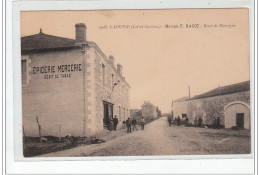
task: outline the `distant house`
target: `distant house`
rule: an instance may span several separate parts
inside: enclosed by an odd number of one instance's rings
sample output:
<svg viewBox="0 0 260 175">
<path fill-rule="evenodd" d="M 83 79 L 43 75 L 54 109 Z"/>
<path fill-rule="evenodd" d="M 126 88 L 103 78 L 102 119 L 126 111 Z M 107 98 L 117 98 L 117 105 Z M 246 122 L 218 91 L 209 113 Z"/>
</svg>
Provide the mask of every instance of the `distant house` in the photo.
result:
<svg viewBox="0 0 260 175">
<path fill-rule="evenodd" d="M 142 114 L 141 113 L 141 109 L 130 109 L 130 116 L 133 117 L 137 116 L 139 113 L 140 117 Z"/>
<path fill-rule="evenodd" d="M 145 101 L 143 105 L 142 106 L 142 116 L 145 118 L 151 118 L 153 119 L 158 118 L 158 108 L 153 105 L 150 101 Z"/>
<path fill-rule="evenodd" d="M 180 118 L 184 119 L 188 117 L 190 122 L 193 123 L 195 118 L 202 118 L 204 124 L 208 125 L 212 125 L 214 121 L 214 118 L 220 117 L 221 126 L 222 124 L 226 128 L 230 128 L 233 126 L 237 126 L 246 129 L 250 129 L 250 81 L 245 81 L 247 82 L 243 82 L 217 88 L 205 93 L 195 96 L 192 98 L 185 97 L 180 99 L 178 99 L 172 102 L 172 113 L 175 118 L 179 116 Z"/>
</svg>

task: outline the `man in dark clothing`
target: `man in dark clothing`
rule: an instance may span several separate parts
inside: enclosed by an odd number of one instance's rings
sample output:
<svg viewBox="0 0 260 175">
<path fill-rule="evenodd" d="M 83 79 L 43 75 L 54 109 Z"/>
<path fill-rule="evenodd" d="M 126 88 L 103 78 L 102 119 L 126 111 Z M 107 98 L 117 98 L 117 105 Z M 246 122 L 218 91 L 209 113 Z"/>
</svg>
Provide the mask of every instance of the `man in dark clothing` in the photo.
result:
<svg viewBox="0 0 260 175">
<path fill-rule="evenodd" d="M 118 120 L 117 116 L 115 115 L 114 119 L 113 117 L 114 130 L 117 130 Z"/>
<path fill-rule="evenodd" d="M 220 127 L 220 117 L 217 117 L 216 122 L 216 128 L 219 129 Z"/>
<path fill-rule="evenodd" d="M 189 126 L 189 120 L 188 116 L 185 120 L 186 127 L 187 126 Z"/>
<path fill-rule="evenodd" d="M 179 115 L 177 119 L 178 126 L 180 126 L 181 122 Z"/>
<path fill-rule="evenodd" d="M 171 122 L 172 120 L 171 116 L 168 116 L 168 118 L 169 128 L 171 126 Z"/>
<path fill-rule="evenodd" d="M 133 129 L 132 127 L 133 132 L 135 129 L 137 132 L 137 130 L 136 126 L 137 122 L 135 118 L 134 117 L 132 121 Z"/>
<path fill-rule="evenodd" d="M 203 119 L 200 117 L 198 120 L 198 127 L 202 127 Z"/>
<path fill-rule="evenodd" d="M 144 128 L 145 122 L 144 117 L 141 117 L 140 123 L 141 125 L 141 129 L 144 130 Z"/>
<path fill-rule="evenodd" d="M 126 122 L 127 128 L 127 133 L 131 133 L 131 131 L 132 119 L 129 117 Z"/>
<path fill-rule="evenodd" d="M 215 116 L 213 119 L 213 128 L 216 129 L 217 127 L 217 120 Z"/>
</svg>

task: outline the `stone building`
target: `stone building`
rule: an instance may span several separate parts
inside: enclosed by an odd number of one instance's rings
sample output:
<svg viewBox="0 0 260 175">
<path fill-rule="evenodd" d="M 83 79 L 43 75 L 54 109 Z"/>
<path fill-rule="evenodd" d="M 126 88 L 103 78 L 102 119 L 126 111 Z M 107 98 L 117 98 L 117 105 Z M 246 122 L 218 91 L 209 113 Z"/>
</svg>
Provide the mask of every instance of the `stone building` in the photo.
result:
<svg viewBox="0 0 260 175">
<path fill-rule="evenodd" d="M 145 118 L 150 118 L 154 119 L 158 118 L 158 108 L 153 105 L 150 101 L 145 101 L 143 105 L 142 106 L 142 116 Z"/>
<path fill-rule="evenodd" d="M 202 118 L 204 124 L 208 125 L 212 125 L 214 121 L 214 118 L 220 117 L 220 123 L 227 128 L 231 128 L 233 126 L 237 126 L 241 128 L 250 129 L 250 81 L 245 81 L 247 82 L 243 82 L 222 87 L 217 88 L 203 94 L 195 96 L 192 98 L 184 97 L 186 98 L 179 99 L 172 102 L 172 113 L 175 118 L 179 116 L 184 120 L 187 116 L 192 124 L 195 118 Z"/>
<path fill-rule="evenodd" d="M 108 122 L 111 117 L 117 115 L 120 125 L 130 114 L 129 94 L 130 86 L 126 81 L 122 73 L 122 67 L 120 64 L 114 65 L 114 56 L 107 57 L 98 46 L 96 43 L 86 40 L 86 27 L 84 23 L 75 24 L 75 32 L 76 36 L 75 40 L 51 35 L 44 34 L 41 29 L 39 34 L 21 37 L 22 97 L 22 109 L 23 125 L 26 135 L 31 136 L 38 136 L 38 126 L 36 122 L 36 117 L 38 117 L 41 127 L 43 135 L 63 136 L 67 134 L 75 136 L 88 136 L 102 130 L 107 127 Z"/>
</svg>

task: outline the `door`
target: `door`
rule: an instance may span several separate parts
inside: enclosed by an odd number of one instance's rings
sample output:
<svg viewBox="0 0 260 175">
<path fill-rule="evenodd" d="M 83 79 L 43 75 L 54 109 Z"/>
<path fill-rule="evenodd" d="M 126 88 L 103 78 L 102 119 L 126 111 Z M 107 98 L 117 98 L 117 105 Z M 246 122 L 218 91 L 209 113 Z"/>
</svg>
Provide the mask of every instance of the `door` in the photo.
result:
<svg viewBox="0 0 260 175">
<path fill-rule="evenodd" d="M 244 129 L 244 113 L 237 113 L 236 116 L 236 126 L 240 128 Z"/>
<path fill-rule="evenodd" d="M 109 129 L 108 127 L 109 125 L 110 120 L 112 120 L 113 112 L 113 104 L 105 101 L 103 101 L 104 112 L 103 121 L 103 127 Z"/>
<path fill-rule="evenodd" d="M 103 125 L 104 128 L 107 128 L 109 121 L 109 117 L 108 104 L 104 103 L 103 102 L 104 110 Z"/>
</svg>

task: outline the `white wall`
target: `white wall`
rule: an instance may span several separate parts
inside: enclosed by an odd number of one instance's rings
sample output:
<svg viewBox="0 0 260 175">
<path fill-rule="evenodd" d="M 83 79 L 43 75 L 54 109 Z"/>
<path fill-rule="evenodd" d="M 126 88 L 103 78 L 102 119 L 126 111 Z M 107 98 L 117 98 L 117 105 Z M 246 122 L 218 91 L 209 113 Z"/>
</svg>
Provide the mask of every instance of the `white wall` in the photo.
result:
<svg viewBox="0 0 260 175">
<path fill-rule="evenodd" d="M 241 103 L 234 103 L 236 104 L 228 105 L 225 109 L 225 127 L 227 128 L 231 128 L 232 126 L 236 126 L 236 114 L 239 113 L 244 113 L 244 129 L 250 129 L 250 111 L 249 107 Z"/>
</svg>

